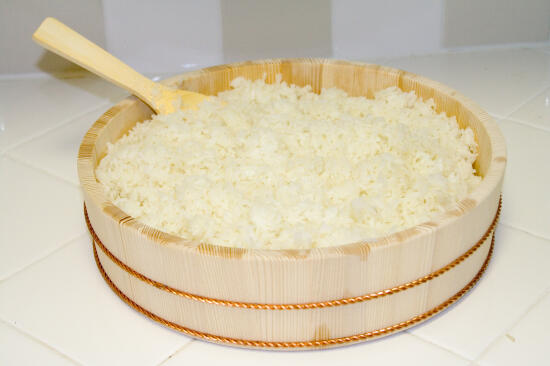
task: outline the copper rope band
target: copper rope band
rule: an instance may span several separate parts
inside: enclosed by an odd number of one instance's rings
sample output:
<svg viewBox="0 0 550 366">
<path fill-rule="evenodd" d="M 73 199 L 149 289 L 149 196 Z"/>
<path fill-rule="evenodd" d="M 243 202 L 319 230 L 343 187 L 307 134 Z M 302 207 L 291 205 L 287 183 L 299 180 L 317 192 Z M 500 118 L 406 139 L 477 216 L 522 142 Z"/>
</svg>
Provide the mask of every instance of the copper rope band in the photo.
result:
<svg viewBox="0 0 550 366">
<path fill-rule="evenodd" d="M 259 341 L 239 339 L 215 335 L 194 330 L 169 321 L 147 310 L 136 303 L 126 295 L 113 283 L 104 270 L 99 259 L 95 245 L 93 245 L 94 257 L 99 270 L 105 280 L 109 286 L 123 301 L 136 310 L 149 318 L 162 324 L 163 325 L 193 337 L 215 342 L 228 343 L 236 346 L 270 348 L 308 348 L 339 345 L 347 343 L 360 341 L 382 336 L 409 327 L 429 318 L 445 309 L 456 301 L 472 288 L 480 279 L 487 267 L 493 252 L 495 238 L 493 234 L 488 254 L 483 264 L 478 272 L 474 277 L 467 285 L 454 295 L 439 305 L 422 314 L 416 316 L 408 320 L 387 327 L 372 331 L 351 336 L 321 340 L 307 341 L 281 342 Z"/>
<path fill-rule="evenodd" d="M 290 304 L 269 304 L 238 302 L 233 301 L 216 299 L 189 293 L 176 289 L 151 279 L 133 269 L 120 260 L 107 249 L 96 234 L 91 225 L 85 205 L 84 212 L 86 223 L 94 241 L 99 247 L 105 255 L 126 272 L 150 285 L 173 294 L 184 297 L 188 299 L 210 304 L 231 307 L 268 310 L 288 310 L 303 309 L 324 308 L 357 303 L 370 300 L 400 292 L 419 285 L 431 280 L 439 276 L 458 265 L 473 254 L 476 250 L 480 248 L 493 231 L 498 221 L 501 209 L 502 198 L 501 198 L 493 221 L 481 239 L 462 255 L 447 265 L 425 276 L 404 284 L 377 292 L 359 296 L 329 301 L 312 303 Z"/>
</svg>

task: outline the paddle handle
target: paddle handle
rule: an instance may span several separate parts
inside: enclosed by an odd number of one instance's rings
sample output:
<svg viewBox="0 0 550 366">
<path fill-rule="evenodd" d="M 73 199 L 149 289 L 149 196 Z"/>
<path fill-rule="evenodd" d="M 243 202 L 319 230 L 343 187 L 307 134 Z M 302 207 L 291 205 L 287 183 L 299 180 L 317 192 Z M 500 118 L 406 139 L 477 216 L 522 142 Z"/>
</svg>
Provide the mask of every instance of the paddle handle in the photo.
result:
<svg viewBox="0 0 550 366">
<path fill-rule="evenodd" d="M 71 61 L 113 83 L 127 90 L 138 97 L 151 106 L 154 104 L 154 96 L 162 86 L 145 77 L 103 49 L 87 39 L 64 24 L 53 18 L 47 17 L 33 35 L 34 40 L 45 48 Z"/>
</svg>

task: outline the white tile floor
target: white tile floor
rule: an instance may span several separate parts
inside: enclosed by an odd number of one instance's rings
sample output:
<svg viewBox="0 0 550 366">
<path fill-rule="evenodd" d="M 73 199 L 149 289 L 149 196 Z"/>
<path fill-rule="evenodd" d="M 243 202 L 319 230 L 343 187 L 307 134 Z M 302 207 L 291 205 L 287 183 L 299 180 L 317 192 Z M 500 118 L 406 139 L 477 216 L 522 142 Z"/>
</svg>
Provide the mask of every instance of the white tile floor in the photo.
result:
<svg viewBox="0 0 550 366">
<path fill-rule="evenodd" d="M 38 359 L 41 364 L 52 365 L 75 365 L 75 362 L 67 358 L 63 355 L 52 350 L 49 346 L 45 345 L 40 342 L 33 339 L 19 331 L 14 327 L 8 325 L 2 322 L 0 325 L 0 343 L 3 347 L 0 353 L 0 364 L 5 365 L 26 365 L 31 366 L 36 365 Z"/>
<path fill-rule="evenodd" d="M 531 98 L 550 86 L 550 56 L 539 49 L 527 49 L 519 48 L 443 54 L 435 56 L 422 56 L 402 58 L 389 61 L 388 65 L 431 78 L 452 87 L 475 101 L 492 114 L 500 116 L 507 116 L 516 110 Z"/>
<path fill-rule="evenodd" d="M 28 141 L 50 129 L 69 123 L 76 117 L 107 103 L 113 103 L 126 94 L 124 91 L 93 76 L 89 75 L 85 77 L 61 79 L 49 76 L 32 79 L 27 78 L 19 79 L 0 80 L 0 98 L 1 102 L 0 119 L 0 153 L 24 141 Z"/>
<path fill-rule="evenodd" d="M 550 132 L 550 88 L 548 88 L 530 100 L 515 112 L 510 115 L 510 118 L 519 122 L 529 124 L 533 126 Z"/>
<path fill-rule="evenodd" d="M 48 365 L 80 364 L 89 365 L 176 365 L 191 362 L 240 364 L 335 364 L 342 360 L 352 364 L 367 363 L 437 365 L 489 365 L 550 364 L 547 348 L 550 343 L 550 215 L 550 107 L 550 46 L 543 47 L 485 50 L 386 60 L 386 64 L 424 75 L 456 88 L 480 104 L 495 116 L 506 138 L 509 156 L 504 188 L 504 206 L 501 225 L 498 230 L 494 258 L 479 284 L 469 295 L 445 312 L 418 327 L 383 339 L 333 350 L 284 353 L 235 349 L 193 340 L 147 320 L 120 301 L 101 279 L 93 260 L 90 241 L 83 224 L 81 195 L 76 174 L 76 156 L 81 137 L 98 116 L 126 93 L 92 76 L 65 79 L 47 78 L 0 78 L 0 365 Z"/>
</svg>

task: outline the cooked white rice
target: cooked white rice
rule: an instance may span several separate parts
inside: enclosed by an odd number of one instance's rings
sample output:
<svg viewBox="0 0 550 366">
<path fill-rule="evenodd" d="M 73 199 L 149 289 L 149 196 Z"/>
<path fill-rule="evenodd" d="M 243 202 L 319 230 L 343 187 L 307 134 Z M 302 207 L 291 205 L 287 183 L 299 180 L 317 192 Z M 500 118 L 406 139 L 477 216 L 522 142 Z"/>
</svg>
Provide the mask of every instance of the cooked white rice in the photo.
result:
<svg viewBox="0 0 550 366">
<path fill-rule="evenodd" d="M 472 166 L 477 154 L 477 146 L 471 129 L 460 129 L 454 117 L 435 113 L 433 100 L 423 101 L 412 92 L 406 93 L 394 87 L 378 92 L 373 100 L 362 97 L 349 97 L 343 90 L 327 89 L 319 95 L 312 92 L 310 87 L 299 87 L 280 82 L 270 85 L 261 80 L 253 81 L 237 78 L 232 83 L 233 89 L 211 98 L 197 111 L 179 111 L 172 114 L 154 116 L 152 120 L 140 123 L 116 143 L 108 146 L 108 153 L 99 164 L 96 173 L 110 200 L 128 214 L 151 226 L 186 239 L 233 247 L 280 249 L 334 246 L 380 237 L 429 220 L 466 196 L 481 181 Z"/>
</svg>

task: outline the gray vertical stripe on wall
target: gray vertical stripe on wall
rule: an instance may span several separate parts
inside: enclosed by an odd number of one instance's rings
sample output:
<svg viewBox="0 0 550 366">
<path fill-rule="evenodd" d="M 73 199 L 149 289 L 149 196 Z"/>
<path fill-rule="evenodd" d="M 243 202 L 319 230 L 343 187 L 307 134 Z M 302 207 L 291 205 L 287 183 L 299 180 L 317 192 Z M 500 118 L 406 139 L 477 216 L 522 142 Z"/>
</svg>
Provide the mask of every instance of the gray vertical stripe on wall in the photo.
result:
<svg viewBox="0 0 550 366">
<path fill-rule="evenodd" d="M 221 0 L 223 45 L 224 60 L 227 62 L 278 57 L 328 57 L 332 55 L 331 5 L 329 0 L 288 0 L 268 1 L 246 0 Z"/>
<path fill-rule="evenodd" d="M 48 72 L 64 72 L 79 69 L 76 65 L 54 54 L 47 51 L 32 41 L 31 36 L 43 19 L 49 16 L 58 18 L 71 27 L 77 29 L 88 38 L 102 46 L 105 46 L 105 30 L 103 18 L 102 0 L 0 0 L 0 73 L 22 73 L 43 71 Z"/>
<path fill-rule="evenodd" d="M 550 0 L 445 0 L 445 6 L 443 40 L 443 47 L 458 47 L 489 44 L 496 44 L 520 42 L 532 42 L 545 41 L 549 40 L 550 22 Z"/>
</svg>

